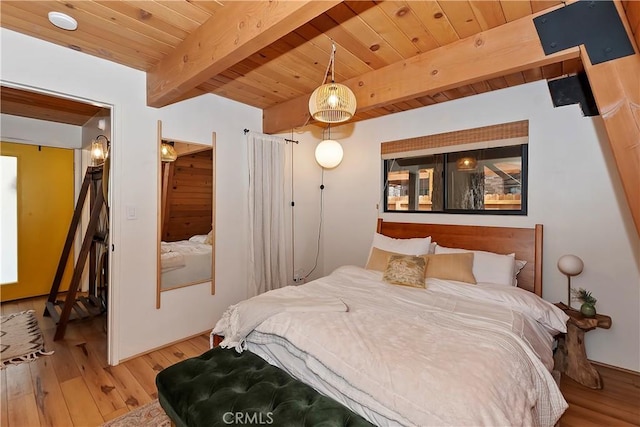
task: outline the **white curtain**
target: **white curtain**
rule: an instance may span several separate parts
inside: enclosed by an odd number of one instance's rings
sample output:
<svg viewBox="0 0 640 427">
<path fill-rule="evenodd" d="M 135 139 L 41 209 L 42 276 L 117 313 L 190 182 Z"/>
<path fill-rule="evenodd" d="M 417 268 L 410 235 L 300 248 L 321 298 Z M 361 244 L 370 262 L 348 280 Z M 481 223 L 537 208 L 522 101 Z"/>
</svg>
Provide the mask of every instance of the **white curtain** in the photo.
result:
<svg viewBox="0 0 640 427">
<path fill-rule="evenodd" d="M 283 138 L 252 132 L 247 132 L 249 171 L 249 215 L 250 263 L 248 296 L 254 296 L 270 290 L 279 288 L 287 285 L 287 266 L 285 194 L 285 181 L 286 167 L 285 162 L 286 142 Z"/>
</svg>

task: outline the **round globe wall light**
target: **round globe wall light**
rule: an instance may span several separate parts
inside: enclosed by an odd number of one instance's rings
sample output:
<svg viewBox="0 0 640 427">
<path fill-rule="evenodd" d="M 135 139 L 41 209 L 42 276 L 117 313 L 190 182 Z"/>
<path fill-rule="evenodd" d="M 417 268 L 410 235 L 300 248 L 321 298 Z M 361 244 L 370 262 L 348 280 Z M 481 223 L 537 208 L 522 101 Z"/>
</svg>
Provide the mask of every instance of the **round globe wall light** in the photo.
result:
<svg viewBox="0 0 640 427">
<path fill-rule="evenodd" d="M 326 169 L 331 169 L 337 167 L 341 162 L 343 158 L 343 149 L 340 143 L 336 140 L 322 140 L 317 146 L 315 152 L 315 157 L 318 164 Z"/>
</svg>

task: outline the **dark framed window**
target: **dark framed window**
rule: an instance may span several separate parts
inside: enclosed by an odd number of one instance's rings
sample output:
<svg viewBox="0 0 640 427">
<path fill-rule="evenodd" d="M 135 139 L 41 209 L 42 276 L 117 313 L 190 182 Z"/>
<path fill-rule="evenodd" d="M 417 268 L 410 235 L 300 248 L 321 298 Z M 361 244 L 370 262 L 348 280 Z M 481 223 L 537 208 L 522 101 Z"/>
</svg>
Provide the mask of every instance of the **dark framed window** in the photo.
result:
<svg viewBox="0 0 640 427">
<path fill-rule="evenodd" d="M 478 214 L 504 214 L 527 215 L 527 182 L 528 144 L 509 146 L 438 154 L 416 157 L 402 157 L 384 160 L 385 203 L 384 212 L 428 212 Z"/>
</svg>

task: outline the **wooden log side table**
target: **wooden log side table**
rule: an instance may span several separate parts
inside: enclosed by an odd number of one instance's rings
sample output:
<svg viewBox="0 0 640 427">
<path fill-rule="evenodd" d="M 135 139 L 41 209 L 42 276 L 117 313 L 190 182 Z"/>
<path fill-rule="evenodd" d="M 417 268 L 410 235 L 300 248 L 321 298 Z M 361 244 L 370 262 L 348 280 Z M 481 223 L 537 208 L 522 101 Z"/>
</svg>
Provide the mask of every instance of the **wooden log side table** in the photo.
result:
<svg viewBox="0 0 640 427">
<path fill-rule="evenodd" d="M 563 334 L 558 337 L 558 347 L 554 355 L 554 359 L 555 369 L 558 370 L 579 383 L 587 387 L 594 389 L 601 389 L 603 385 L 600 374 L 587 359 L 584 341 L 585 332 L 597 328 L 610 329 L 612 322 L 611 317 L 604 315 L 598 314 L 594 317 L 590 318 L 583 316 L 580 311 L 569 307 L 563 303 L 556 303 L 555 305 L 564 311 L 569 317 L 567 324 L 567 333 Z"/>
</svg>

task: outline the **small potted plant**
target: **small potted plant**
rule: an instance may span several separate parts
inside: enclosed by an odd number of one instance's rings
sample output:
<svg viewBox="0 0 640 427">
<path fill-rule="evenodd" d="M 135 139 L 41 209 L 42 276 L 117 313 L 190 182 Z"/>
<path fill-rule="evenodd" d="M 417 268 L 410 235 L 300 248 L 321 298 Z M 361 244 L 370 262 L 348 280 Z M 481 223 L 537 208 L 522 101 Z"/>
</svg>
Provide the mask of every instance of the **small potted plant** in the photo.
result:
<svg viewBox="0 0 640 427">
<path fill-rule="evenodd" d="M 575 300 L 581 302 L 580 312 L 586 317 L 594 317 L 596 314 L 595 303 L 596 305 L 597 300 L 590 292 L 582 288 L 577 289 L 571 289 Z"/>
</svg>

